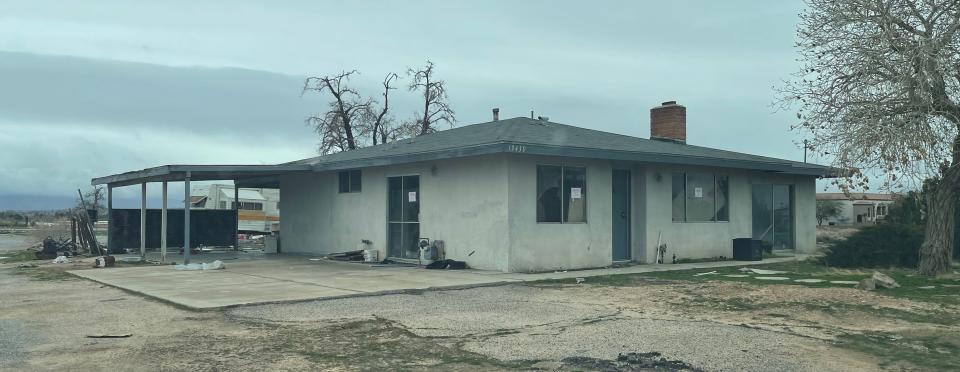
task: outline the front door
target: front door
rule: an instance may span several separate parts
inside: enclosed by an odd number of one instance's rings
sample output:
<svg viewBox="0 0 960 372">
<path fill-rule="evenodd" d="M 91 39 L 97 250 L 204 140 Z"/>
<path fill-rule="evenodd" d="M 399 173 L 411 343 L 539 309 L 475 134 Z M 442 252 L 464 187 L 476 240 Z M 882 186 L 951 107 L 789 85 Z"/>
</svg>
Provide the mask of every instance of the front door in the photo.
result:
<svg viewBox="0 0 960 372">
<path fill-rule="evenodd" d="M 631 260 L 631 234 L 630 230 L 631 226 L 631 173 L 627 170 L 614 170 L 612 184 L 612 218 L 613 234 L 612 238 L 613 246 L 613 261 Z"/>
<path fill-rule="evenodd" d="M 416 260 L 419 256 L 419 205 L 420 201 L 419 184 L 419 176 L 388 177 L 388 257 Z"/>
<path fill-rule="evenodd" d="M 769 184 L 753 184 L 752 189 L 752 221 L 753 238 L 760 240 L 767 251 L 774 249 L 788 250 L 794 248 L 793 233 L 793 187 L 789 185 Z"/>
</svg>

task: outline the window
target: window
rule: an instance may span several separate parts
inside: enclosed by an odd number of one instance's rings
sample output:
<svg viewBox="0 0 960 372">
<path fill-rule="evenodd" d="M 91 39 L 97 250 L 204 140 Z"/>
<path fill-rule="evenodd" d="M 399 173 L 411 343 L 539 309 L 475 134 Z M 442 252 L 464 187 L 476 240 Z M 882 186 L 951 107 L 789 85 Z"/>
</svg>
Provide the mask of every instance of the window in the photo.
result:
<svg viewBox="0 0 960 372">
<path fill-rule="evenodd" d="M 729 221 L 729 182 L 727 176 L 718 176 L 711 173 L 694 173 L 674 172 L 672 176 L 672 221 L 677 222 L 696 222 Z"/>
<path fill-rule="evenodd" d="M 254 210 L 259 211 L 263 210 L 263 204 L 256 202 L 246 202 L 240 201 L 238 209 L 235 202 L 231 202 L 231 209 L 250 210 Z"/>
<path fill-rule="evenodd" d="M 877 211 L 876 213 L 878 217 L 883 216 L 885 216 L 887 213 L 887 206 L 885 205 L 878 205 L 877 207 Z"/>
<path fill-rule="evenodd" d="M 558 223 L 586 223 L 586 200 L 585 179 L 586 169 L 582 167 L 554 166 L 537 166 L 537 222 Z"/>
<path fill-rule="evenodd" d="M 342 193 L 361 192 L 361 174 L 360 170 L 350 170 L 348 171 L 341 171 L 338 173 L 339 183 L 339 192 Z"/>
<path fill-rule="evenodd" d="M 219 204 L 219 209 L 226 209 L 226 201 L 220 201 Z"/>
</svg>

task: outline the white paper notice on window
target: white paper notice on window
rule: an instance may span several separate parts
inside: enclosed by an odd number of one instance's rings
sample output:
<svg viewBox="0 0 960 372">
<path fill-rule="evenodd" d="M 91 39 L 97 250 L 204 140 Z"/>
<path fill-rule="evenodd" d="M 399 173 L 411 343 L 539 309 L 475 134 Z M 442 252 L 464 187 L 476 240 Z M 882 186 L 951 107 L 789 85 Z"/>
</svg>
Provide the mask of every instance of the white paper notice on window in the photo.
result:
<svg viewBox="0 0 960 372">
<path fill-rule="evenodd" d="M 694 190 L 694 196 L 697 198 L 702 198 L 703 196 L 703 191 L 702 187 L 695 187 Z"/>
<path fill-rule="evenodd" d="M 572 199 L 578 199 L 582 198 L 582 188 L 571 188 L 571 194 L 570 192 L 571 198 Z"/>
<path fill-rule="evenodd" d="M 417 200 L 417 192 L 413 191 L 415 192 L 408 192 L 408 201 L 411 202 L 416 202 Z"/>
</svg>

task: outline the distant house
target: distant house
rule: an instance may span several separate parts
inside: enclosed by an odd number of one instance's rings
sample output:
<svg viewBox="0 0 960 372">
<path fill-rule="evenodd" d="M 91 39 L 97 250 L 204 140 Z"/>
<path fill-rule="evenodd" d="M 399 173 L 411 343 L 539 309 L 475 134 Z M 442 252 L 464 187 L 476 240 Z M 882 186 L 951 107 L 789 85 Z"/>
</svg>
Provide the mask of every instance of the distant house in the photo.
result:
<svg viewBox="0 0 960 372">
<path fill-rule="evenodd" d="M 93 179 L 93 183 L 114 187 L 153 182 L 230 179 L 242 187 L 273 187 L 282 190 L 281 252 L 316 254 L 350 251 L 361 247 L 379 251 L 379 257 L 417 262 L 420 245 L 442 240 L 446 258 L 464 261 L 473 268 L 513 272 L 530 272 L 599 267 L 626 261 L 654 263 L 659 245 L 667 245 L 667 258 L 705 258 L 732 255 L 732 238 L 755 238 L 776 249 L 812 252 L 816 249 L 815 187 L 816 178 L 833 175 L 835 168 L 686 144 L 686 108 L 670 100 L 650 110 L 650 139 L 605 132 L 526 117 L 497 120 L 474 124 L 389 143 L 275 165 L 168 165 Z"/>
<path fill-rule="evenodd" d="M 828 217 L 823 221 L 823 225 L 835 225 L 844 226 L 855 225 L 874 224 L 885 219 L 888 212 L 889 205 L 893 203 L 895 195 L 882 193 L 852 193 L 849 195 L 842 193 L 818 193 L 816 197 L 818 202 L 836 203 L 840 210 L 839 215 Z"/>
<path fill-rule="evenodd" d="M 258 233 L 268 233 L 277 229 L 279 224 L 279 190 L 266 188 L 240 188 L 239 195 L 238 217 L 239 221 L 239 232 Z M 234 185 L 212 184 L 195 187 L 191 189 L 191 204 L 193 209 L 209 209 L 230 210 L 234 209 Z"/>
</svg>

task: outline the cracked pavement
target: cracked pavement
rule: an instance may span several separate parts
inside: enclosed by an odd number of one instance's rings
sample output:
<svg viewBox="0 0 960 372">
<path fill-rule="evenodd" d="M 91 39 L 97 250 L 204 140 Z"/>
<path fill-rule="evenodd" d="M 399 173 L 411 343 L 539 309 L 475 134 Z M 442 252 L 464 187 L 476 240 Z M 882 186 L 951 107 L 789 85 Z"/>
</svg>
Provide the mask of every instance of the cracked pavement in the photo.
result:
<svg viewBox="0 0 960 372">
<path fill-rule="evenodd" d="M 268 323 L 309 323 L 381 318 L 396 322 L 415 334 L 505 361 L 518 360 L 558 361 L 571 356 L 613 359 L 620 353 L 639 352 L 659 352 L 669 359 L 683 361 L 705 370 L 765 371 L 774 370 L 810 371 L 871 369 L 875 366 L 855 355 L 831 348 L 827 342 L 784 331 L 717 322 L 672 312 L 656 305 L 659 299 L 609 296 L 608 288 L 588 286 L 565 286 L 509 285 L 505 286 L 316 301 L 289 304 L 252 306 L 226 310 L 227 318 Z"/>
</svg>

